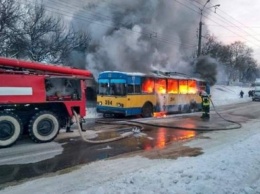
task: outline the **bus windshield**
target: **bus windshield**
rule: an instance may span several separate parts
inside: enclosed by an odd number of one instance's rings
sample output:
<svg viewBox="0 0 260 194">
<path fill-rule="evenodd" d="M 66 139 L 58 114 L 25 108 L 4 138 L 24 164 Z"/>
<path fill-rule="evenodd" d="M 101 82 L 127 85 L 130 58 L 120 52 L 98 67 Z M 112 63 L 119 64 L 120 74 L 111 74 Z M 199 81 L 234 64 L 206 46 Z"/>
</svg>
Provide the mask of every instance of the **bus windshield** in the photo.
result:
<svg viewBox="0 0 260 194">
<path fill-rule="evenodd" d="M 110 95 L 117 95 L 122 96 L 126 95 L 126 80 L 122 79 L 111 79 L 110 82 L 111 83 L 110 88 Z"/>
<path fill-rule="evenodd" d="M 126 95 L 126 80 L 122 79 L 99 79 L 98 90 L 98 94 L 103 95 L 115 95 L 122 96 Z"/>
</svg>

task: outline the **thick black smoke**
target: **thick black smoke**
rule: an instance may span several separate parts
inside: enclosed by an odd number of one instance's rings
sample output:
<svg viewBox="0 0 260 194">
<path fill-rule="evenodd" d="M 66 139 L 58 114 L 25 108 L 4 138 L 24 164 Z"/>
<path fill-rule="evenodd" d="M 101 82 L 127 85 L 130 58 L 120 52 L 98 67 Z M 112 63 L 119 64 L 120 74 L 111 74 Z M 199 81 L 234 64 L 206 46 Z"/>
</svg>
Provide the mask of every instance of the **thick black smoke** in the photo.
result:
<svg viewBox="0 0 260 194">
<path fill-rule="evenodd" d="M 147 73 L 154 69 L 158 69 L 168 71 L 180 71 L 180 69 L 192 68 L 182 59 L 192 54 L 197 47 L 197 41 L 196 32 L 198 28 L 199 20 L 200 15 L 183 5 L 190 5 L 189 1 L 148 0 L 103 0 L 105 1 L 88 0 L 83 9 L 78 11 L 74 16 L 72 22 L 82 29 L 89 33 L 91 38 L 91 43 L 86 58 L 86 68 L 97 74 L 101 71 L 110 70 L 141 72 Z M 88 18 L 92 21 L 79 21 L 78 17 Z"/>
<path fill-rule="evenodd" d="M 217 61 L 212 58 L 207 56 L 202 56 L 204 57 L 200 57 L 196 63 L 195 68 L 195 73 L 200 75 L 201 78 L 206 80 L 211 86 L 215 84 L 217 80 Z"/>
<path fill-rule="evenodd" d="M 85 54 L 86 68 L 93 72 L 95 76 L 101 71 L 109 70 L 120 71 L 142 72 L 146 73 L 155 70 L 181 72 L 189 73 L 194 71 L 193 67 L 184 59 L 196 52 L 198 43 L 197 33 L 200 17 L 200 12 L 199 8 L 205 4 L 206 0 L 191 1 L 187 0 L 87 0 L 83 1 L 55 0 L 45 0 L 54 5 L 54 2 L 60 2 L 59 8 L 63 7 L 67 14 L 73 13 L 71 20 L 72 25 L 88 33 L 91 39 L 88 51 Z M 75 55 L 76 58 L 84 55 Z M 203 24 L 204 30 L 206 26 Z"/>
</svg>

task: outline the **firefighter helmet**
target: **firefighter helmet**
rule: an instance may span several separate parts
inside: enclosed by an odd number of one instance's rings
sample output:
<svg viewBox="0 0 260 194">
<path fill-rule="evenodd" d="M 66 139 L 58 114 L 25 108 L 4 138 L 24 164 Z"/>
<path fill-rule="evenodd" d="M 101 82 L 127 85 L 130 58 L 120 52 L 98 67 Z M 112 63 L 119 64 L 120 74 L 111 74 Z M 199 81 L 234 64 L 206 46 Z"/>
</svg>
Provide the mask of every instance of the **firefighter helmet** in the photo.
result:
<svg viewBox="0 0 260 194">
<path fill-rule="evenodd" d="M 204 91 L 202 91 L 201 94 L 201 96 L 203 96 L 207 97 L 209 95 Z"/>
</svg>

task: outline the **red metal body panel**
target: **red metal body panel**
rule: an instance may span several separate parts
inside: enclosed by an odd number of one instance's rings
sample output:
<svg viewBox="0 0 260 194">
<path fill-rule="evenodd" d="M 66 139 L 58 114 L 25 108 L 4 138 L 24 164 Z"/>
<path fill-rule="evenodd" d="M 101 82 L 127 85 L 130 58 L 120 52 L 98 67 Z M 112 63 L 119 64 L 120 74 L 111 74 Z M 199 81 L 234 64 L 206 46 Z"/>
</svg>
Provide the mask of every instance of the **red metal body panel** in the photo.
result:
<svg viewBox="0 0 260 194">
<path fill-rule="evenodd" d="M 26 61 L 8 58 L 0 57 L 0 66 L 10 67 L 15 68 L 22 68 L 30 70 L 41 71 L 46 72 L 46 74 L 51 73 L 61 74 L 70 75 L 80 76 L 87 77 L 92 77 L 92 73 L 86 70 L 84 70 L 68 67 L 55 65 L 51 64 L 47 64 L 35 62 Z"/>
<path fill-rule="evenodd" d="M 7 74 L 1 74 L 0 85 L 0 104 L 21 104 L 44 103 L 52 103 L 56 102 L 63 103 L 66 107 L 69 115 L 73 117 L 73 113 L 71 107 L 80 107 L 80 116 L 84 117 L 86 115 L 85 106 L 86 108 L 85 89 L 85 84 L 83 80 L 81 82 L 81 100 L 73 100 L 67 99 L 69 100 L 46 101 L 46 94 L 44 82 L 45 82 L 45 76 L 41 75 L 27 75 Z M 16 94 L 12 94 L 13 91 Z"/>
<path fill-rule="evenodd" d="M 86 108 L 85 88 L 85 84 L 84 79 L 93 78 L 92 73 L 86 70 L 77 69 L 69 67 L 50 65 L 52 64 L 46 64 L 35 62 L 24 61 L 20 60 L 0 57 L 0 104 L 22 104 L 45 103 L 60 103 L 64 104 L 70 117 L 73 116 L 72 107 L 79 107 L 80 111 L 79 113 L 82 118 L 86 115 L 85 106 Z M 70 77 L 73 79 L 81 79 L 80 84 L 81 96 L 81 100 L 73 100 L 70 95 L 64 96 L 59 100 L 59 97 L 46 95 L 46 89 L 45 80 L 53 75 L 63 79 Z"/>
<path fill-rule="evenodd" d="M 3 103 L 36 103 L 45 102 L 46 95 L 45 90 L 44 80 L 44 76 L 28 75 L 23 75 L 5 74 L 1 74 L 0 84 L 0 88 L 2 89 L 0 93 L 0 102 Z M 20 93 L 17 92 L 13 94 L 11 90 L 20 90 L 20 92 Z M 29 90 L 31 87 L 32 94 L 29 93 L 31 92 L 25 91 L 21 91 L 22 90 Z"/>
</svg>

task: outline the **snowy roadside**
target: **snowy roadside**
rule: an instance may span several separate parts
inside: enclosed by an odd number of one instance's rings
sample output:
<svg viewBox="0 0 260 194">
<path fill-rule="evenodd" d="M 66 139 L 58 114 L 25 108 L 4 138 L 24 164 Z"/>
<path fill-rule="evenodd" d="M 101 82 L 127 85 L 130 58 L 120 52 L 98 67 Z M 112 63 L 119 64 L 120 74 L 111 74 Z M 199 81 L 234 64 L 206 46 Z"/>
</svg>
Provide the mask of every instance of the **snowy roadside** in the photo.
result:
<svg viewBox="0 0 260 194">
<path fill-rule="evenodd" d="M 183 157 L 176 160 L 166 159 L 155 159 L 151 160 L 138 155 L 130 157 L 100 161 L 82 166 L 78 169 L 66 174 L 60 173 L 60 174 L 34 180 L 12 187 L 7 188 L 2 191 L 6 194 L 21 193 L 77 193 L 113 194 L 117 193 L 124 194 L 128 193 L 153 194 L 161 193 L 166 194 L 171 193 L 200 194 L 218 193 L 216 194 L 242 193 L 250 193 L 255 194 L 260 193 L 260 140 L 260 132 L 259 128 L 260 122 L 257 121 L 248 125 L 244 125 L 243 129 L 208 133 L 203 136 L 206 138 L 197 139 L 185 144 L 186 146 L 202 148 L 204 153 L 195 157 Z"/>
<path fill-rule="evenodd" d="M 228 194 L 232 193 L 237 194 L 260 194 L 260 129 L 259 131 L 260 121 L 252 120 L 248 123 L 244 124 L 241 129 L 204 133 L 197 138 L 184 144 L 192 149 L 197 149 L 203 152 L 195 157 L 180 157 L 177 159 L 149 159 L 143 156 L 142 152 L 123 157 L 94 162 L 87 165 L 77 166 L 79 168 L 68 173 L 67 170 L 52 174 L 47 177 L 39 178 L 22 183 L 19 185 L 8 187 L 0 191 L 6 194 L 21 193 L 68 193 L 79 194 L 83 193 L 108 194 L 130 194 L 134 193 L 143 194 L 155 194 L 159 193 L 166 194 L 207 194 L 211 193 L 222 194 Z M 228 87 L 224 90 L 222 86 L 220 89 L 213 87 L 212 94 L 212 98 L 215 103 L 217 97 L 219 100 L 218 106 L 227 104 L 251 101 L 246 92 L 251 88 L 244 89 L 245 95 L 243 99 L 239 98 L 238 94 L 241 89 L 240 87 Z M 173 148 L 174 144 L 169 146 L 169 149 Z"/>
</svg>

